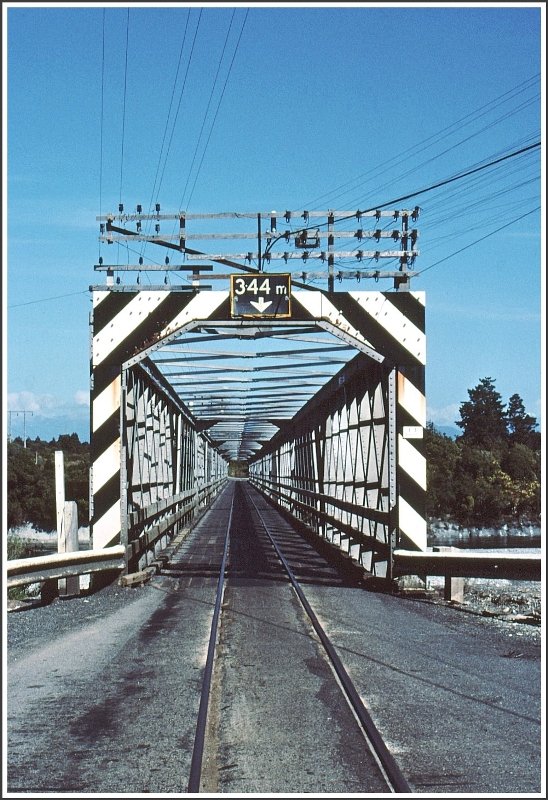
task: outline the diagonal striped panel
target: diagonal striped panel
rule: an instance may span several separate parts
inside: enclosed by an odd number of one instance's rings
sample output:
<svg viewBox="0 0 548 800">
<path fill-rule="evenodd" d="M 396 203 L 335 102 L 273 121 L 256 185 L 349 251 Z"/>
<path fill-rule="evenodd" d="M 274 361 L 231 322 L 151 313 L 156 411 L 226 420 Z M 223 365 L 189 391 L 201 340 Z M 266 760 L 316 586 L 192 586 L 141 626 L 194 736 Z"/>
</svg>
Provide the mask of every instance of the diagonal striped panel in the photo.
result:
<svg viewBox="0 0 548 800">
<path fill-rule="evenodd" d="M 93 549 L 100 549 L 119 542 L 121 530 L 121 502 L 118 498 L 99 518 L 95 519 L 93 526 Z"/>
<path fill-rule="evenodd" d="M 426 426 L 426 399 L 424 393 L 417 388 L 412 381 L 401 372 L 397 373 L 397 382 L 398 402 L 401 407 L 411 418 L 413 424 L 422 426 Z"/>
<path fill-rule="evenodd" d="M 113 381 L 108 384 L 106 388 L 99 392 L 92 400 L 92 429 L 94 433 L 115 413 L 119 411 L 121 394 L 121 377 L 119 373 Z"/>
<path fill-rule="evenodd" d="M 168 293 L 161 291 L 143 291 L 132 297 L 129 302 L 108 321 L 104 324 L 98 333 L 94 333 L 92 345 L 92 361 L 94 368 L 100 364 L 142 323 L 148 318 L 167 297 Z M 120 293 L 123 298 L 125 293 Z"/>
<path fill-rule="evenodd" d="M 115 441 L 106 448 L 94 461 L 92 467 L 92 482 L 94 495 L 114 476 L 120 471 L 120 460 L 121 444 L 119 436 Z"/>
<path fill-rule="evenodd" d="M 399 467 L 405 471 L 415 482 L 422 490 L 426 491 L 426 460 L 422 454 L 416 449 L 410 441 L 399 435 L 398 440 L 399 456 L 398 461 Z"/>
<path fill-rule="evenodd" d="M 426 342 L 424 330 L 424 324 L 415 324 L 420 321 L 419 309 L 424 305 L 416 297 L 423 293 L 406 294 L 406 301 L 402 302 L 403 293 L 359 292 L 349 292 L 349 296 L 355 300 L 366 314 L 368 321 L 368 334 L 370 326 L 374 344 L 382 346 L 382 352 L 386 348 L 391 349 L 395 354 L 403 350 L 406 354 L 424 365 L 426 360 Z M 404 309 L 404 303 L 409 307 Z M 392 299 L 397 296 L 397 301 Z"/>
<path fill-rule="evenodd" d="M 163 339 L 176 332 L 184 325 L 191 321 L 198 320 L 205 320 L 209 319 L 222 303 L 229 298 L 229 292 L 225 290 L 223 291 L 214 291 L 202 292 L 194 295 L 188 304 L 178 314 L 177 313 L 161 331 L 159 335 Z"/>
<path fill-rule="evenodd" d="M 398 547 L 412 547 L 421 550 L 425 550 L 427 541 L 427 525 L 425 516 L 419 513 L 405 498 L 400 495 L 398 502 L 400 535 L 406 538 L 407 542 L 399 541 Z"/>
</svg>

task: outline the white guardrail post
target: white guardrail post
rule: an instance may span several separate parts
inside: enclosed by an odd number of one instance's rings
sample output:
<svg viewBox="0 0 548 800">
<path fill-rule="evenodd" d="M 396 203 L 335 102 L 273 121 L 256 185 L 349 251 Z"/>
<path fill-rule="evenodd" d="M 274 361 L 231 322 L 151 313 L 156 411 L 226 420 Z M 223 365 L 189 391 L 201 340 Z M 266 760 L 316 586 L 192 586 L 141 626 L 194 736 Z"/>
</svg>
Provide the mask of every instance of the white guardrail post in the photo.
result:
<svg viewBox="0 0 548 800">
<path fill-rule="evenodd" d="M 55 451 L 55 474 L 56 508 L 58 543 L 58 554 L 79 551 L 77 505 L 75 501 L 65 501 L 64 451 Z M 62 596 L 78 595 L 80 591 L 80 577 L 76 575 L 58 580 L 58 593 Z"/>
</svg>

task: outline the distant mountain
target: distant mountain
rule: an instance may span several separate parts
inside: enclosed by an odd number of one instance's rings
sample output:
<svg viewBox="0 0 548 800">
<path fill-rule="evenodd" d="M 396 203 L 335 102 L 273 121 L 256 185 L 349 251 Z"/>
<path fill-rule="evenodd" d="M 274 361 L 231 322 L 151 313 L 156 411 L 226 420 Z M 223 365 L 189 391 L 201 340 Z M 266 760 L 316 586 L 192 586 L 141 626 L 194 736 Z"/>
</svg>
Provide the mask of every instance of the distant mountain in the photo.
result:
<svg viewBox="0 0 548 800">
<path fill-rule="evenodd" d="M 447 436 L 452 439 L 454 439 L 463 432 L 459 429 L 451 426 L 439 426 L 434 423 L 434 427 L 436 431 Z"/>
</svg>

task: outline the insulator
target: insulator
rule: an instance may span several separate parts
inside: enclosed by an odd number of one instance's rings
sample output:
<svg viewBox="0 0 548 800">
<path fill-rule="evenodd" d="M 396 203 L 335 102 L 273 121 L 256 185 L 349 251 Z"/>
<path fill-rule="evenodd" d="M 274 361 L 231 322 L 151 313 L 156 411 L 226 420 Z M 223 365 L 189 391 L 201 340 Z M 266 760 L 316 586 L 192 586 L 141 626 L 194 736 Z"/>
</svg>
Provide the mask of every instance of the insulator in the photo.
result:
<svg viewBox="0 0 548 800">
<path fill-rule="evenodd" d="M 141 255 L 139 258 L 139 264 L 142 265 L 143 263 L 143 258 Z"/>
<path fill-rule="evenodd" d="M 286 211 L 284 215 L 284 216 L 286 223 L 289 223 L 291 218 L 291 211 Z"/>
</svg>

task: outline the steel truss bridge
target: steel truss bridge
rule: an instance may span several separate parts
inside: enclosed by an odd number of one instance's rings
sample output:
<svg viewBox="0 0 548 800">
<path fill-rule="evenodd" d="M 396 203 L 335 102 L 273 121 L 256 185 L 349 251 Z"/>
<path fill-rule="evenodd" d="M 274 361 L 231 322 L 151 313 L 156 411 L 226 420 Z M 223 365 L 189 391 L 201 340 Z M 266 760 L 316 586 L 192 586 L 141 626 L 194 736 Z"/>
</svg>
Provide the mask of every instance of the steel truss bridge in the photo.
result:
<svg viewBox="0 0 548 800">
<path fill-rule="evenodd" d="M 91 430 L 90 519 L 93 549 L 124 545 L 128 573 L 144 568 L 167 542 L 190 523 L 220 490 L 234 466 L 248 468 L 250 481 L 269 498 L 317 534 L 342 549 L 375 575 L 391 578 L 394 549 L 426 550 L 424 427 L 426 423 L 424 293 L 409 290 L 417 231 L 408 229 L 415 212 L 302 212 L 293 216 L 305 220 L 306 227 L 281 227 L 275 213 L 210 215 L 164 215 L 126 214 L 101 217 L 101 241 L 147 241 L 180 252 L 180 263 L 148 264 L 97 264 L 95 269 L 107 273 L 106 285 L 91 287 Z M 257 237 L 257 252 L 209 254 L 187 247 L 189 221 L 211 218 L 228 222 L 256 219 L 258 230 L 252 234 L 227 229 L 212 235 L 200 229 L 194 239 Z M 394 291 L 334 291 L 335 280 L 381 277 L 377 262 L 382 257 L 399 259 L 398 270 L 381 274 L 394 279 Z M 374 239 L 376 250 L 366 253 L 372 264 L 362 270 L 361 239 Z M 143 286 L 143 274 L 165 271 L 164 284 Z M 334 250 L 337 236 L 354 237 L 353 250 Z M 350 269 L 336 268 L 334 260 L 351 255 L 358 265 Z M 159 224 L 173 219 L 177 233 L 159 234 Z M 328 282 L 326 290 L 305 282 L 313 275 Z M 352 217 L 357 228 L 341 232 L 336 226 Z M 311 259 L 328 270 L 314 273 L 303 263 Z M 121 283 L 129 271 L 137 271 L 137 283 Z M 175 285 L 170 278 L 192 273 Z M 326 218 L 309 226 L 313 214 Z M 284 213 L 286 226 L 292 225 L 290 212 Z M 156 233 L 142 233 L 152 223 Z M 374 227 L 368 231 L 363 226 L 368 219 Z M 135 231 L 122 226 L 136 223 Z M 392 251 L 396 239 L 401 249 Z"/>
</svg>

